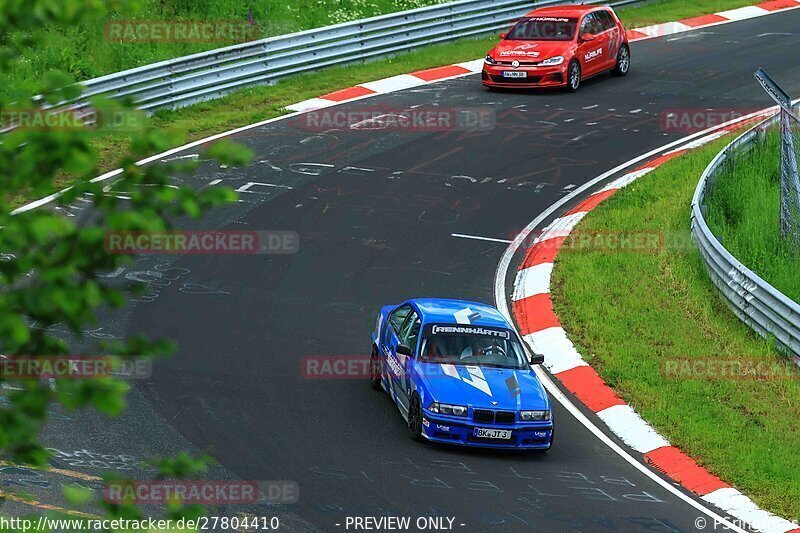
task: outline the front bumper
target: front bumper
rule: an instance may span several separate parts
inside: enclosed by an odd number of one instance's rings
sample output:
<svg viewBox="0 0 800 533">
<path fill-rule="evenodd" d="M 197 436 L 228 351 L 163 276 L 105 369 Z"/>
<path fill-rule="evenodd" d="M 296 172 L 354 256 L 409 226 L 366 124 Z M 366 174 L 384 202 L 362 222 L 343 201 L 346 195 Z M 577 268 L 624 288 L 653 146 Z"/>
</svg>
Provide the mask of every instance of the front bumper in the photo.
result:
<svg viewBox="0 0 800 533">
<path fill-rule="evenodd" d="M 492 424 L 476 422 L 468 418 L 444 416 L 429 412 L 426 408 L 423 412 L 423 425 L 422 432 L 424 437 L 429 440 L 435 442 L 468 446 L 499 449 L 534 449 L 545 450 L 550 448 L 553 432 L 553 421 L 531 423 L 499 424 Z M 474 428 L 482 428 L 506 430 L 511 430 L 511 439 L 489 439 L 474 437 Z"/>
<path fill-rule="evenodd" d="M 562 87 L 566 85 L 567 75 L 567 61 L 563 64 L 558 66 L 548 67 L 542 67 L 524 66 L 514 69 L 513 67 L 502 65 L 492 65 L 484 63 L 482 74 L 482 81 L 483 85 L 488 87 L 511 88 L 529 88 L 552 87 Z M 524 72 L 527 74 L 527 78 L 504 78 L 502 73 L 505 71 Z"/>
</svg>

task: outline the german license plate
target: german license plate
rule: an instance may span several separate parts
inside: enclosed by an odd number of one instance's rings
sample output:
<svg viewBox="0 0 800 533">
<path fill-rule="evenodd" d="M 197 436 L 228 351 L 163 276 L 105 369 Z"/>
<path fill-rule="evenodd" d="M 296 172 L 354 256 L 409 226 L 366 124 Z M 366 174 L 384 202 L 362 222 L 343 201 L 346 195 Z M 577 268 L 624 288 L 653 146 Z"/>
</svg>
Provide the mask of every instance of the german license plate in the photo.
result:
<svg viewBox="0 0 800 533">
<path fill-rule="evenodd" d="M 527 76 L 527 72 L 523 71 L 502 71 L 502 76 L 506 78 L 526 78 Z"/>
<path fill-rule="evenodd" d="M 474 436 L 479 438 L 496 439 L 502 439 L 507 440 L 511 439 L 512 434 L 511 430 L 492 429 L 484 428 L 474 428 Z"/>
</svg>

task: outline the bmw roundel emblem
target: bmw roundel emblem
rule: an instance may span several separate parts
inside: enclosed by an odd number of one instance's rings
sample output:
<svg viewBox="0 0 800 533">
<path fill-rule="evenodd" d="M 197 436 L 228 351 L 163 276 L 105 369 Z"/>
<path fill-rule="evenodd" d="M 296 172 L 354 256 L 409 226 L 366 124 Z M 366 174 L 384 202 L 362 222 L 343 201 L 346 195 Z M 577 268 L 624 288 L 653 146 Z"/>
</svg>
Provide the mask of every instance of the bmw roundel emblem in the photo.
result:
<svg viewBox="0 0 800 533">
<path fill-rule="evenodd" d="M 520 62 L 517 60 L 513 60 L 511 64 L 512 67 L 517 68 L 520 66 Z"/>
</svg>

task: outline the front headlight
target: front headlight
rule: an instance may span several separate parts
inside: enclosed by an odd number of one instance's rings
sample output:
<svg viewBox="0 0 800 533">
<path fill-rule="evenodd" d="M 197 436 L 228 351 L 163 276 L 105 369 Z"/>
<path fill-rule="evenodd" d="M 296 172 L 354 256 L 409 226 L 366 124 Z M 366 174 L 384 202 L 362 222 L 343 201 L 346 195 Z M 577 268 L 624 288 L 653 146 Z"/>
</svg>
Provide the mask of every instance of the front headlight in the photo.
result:
<svg viewBox="0 0 800 533">
<path fill-rule="evenodd" d="M 487 55 L 485 58 L 485 63 L 490 64 L 496 64 L 496 61 L 490 56 L 492 55 Z"/>
<path fill-rule="evenodd" d="M 438 403 L 432 403 L 429 408 L 431 412 L 439 414 L 455 416 L 467 416 L 468 412 L 467 407 L 463 406 L 453 405 Z"/>
<path fill-rule="evenodd" d="M 520 420 L 528 422 L 535 421 L 545 421 L 550 420 L 551 413 L 550 410 L 546 410 L 542 411 L 520 411 Z"/>
<path fill-rule="evenodd" d="M 563 63 L 565 59 L 563 56 L 556 56 L 543 61 L 539 63 L 539 66 L 555 66 L 559 65 Z"/>
</svg>

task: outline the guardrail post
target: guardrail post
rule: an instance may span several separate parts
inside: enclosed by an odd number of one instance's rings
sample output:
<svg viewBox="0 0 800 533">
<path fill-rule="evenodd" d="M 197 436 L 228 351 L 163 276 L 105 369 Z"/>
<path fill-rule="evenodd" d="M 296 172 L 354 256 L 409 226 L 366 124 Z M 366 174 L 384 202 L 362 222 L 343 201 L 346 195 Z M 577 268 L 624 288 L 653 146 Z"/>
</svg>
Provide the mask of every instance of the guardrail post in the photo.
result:
<svg viewBox="0 0 800 533">
<path fill-rule="evenodd" d="M 800 150 L 800 146 L 795 144 L 793 132 L 795 124 L 800 124 L 800 120 L 794 115 L 791 97 L 760 67 L 754 75 L 765 90 L 780 106 L 781 146 L 780 174 L 781 190 L 780 200 L 781 204 L 780 212 L 781 234 L 783 238 L 789 240 L 796 249 L 800 249 L 800 174 L 798 170 L 797 155 Z"/>
</svg>

